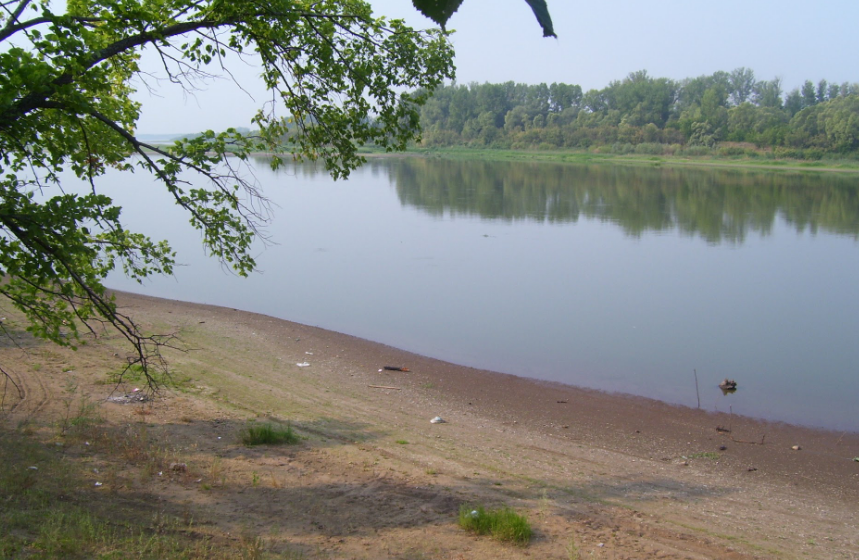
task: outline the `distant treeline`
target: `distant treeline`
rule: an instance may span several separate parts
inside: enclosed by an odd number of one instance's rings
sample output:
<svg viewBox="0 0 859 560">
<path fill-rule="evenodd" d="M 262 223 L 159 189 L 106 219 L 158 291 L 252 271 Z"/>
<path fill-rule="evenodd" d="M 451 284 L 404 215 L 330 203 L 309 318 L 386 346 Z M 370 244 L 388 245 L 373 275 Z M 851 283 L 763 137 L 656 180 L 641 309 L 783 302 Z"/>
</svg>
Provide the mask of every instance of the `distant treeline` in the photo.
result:
<svg viewBox="0 0 859 560">
<path fill-rule="evenodd" d="M 644 71 L 632 73 L 621 81 L 613 81 L 604 89 L 584 92 L 580 86 L 561 83 L 530 85 L 513 83 L 454 85 L 439 88 L 421 110 L 424 147 L 461 145 L 521 149 L 590 148 L 599 147 L 618 153 L 664 154 L 668 153 L 742 155 L 819 159 L 829 154 L 856 156 L 859 152 L 859 83 L 805 82 L 803 86 L 785 94 L 779 79 L 757 81 L 752 70 L 740 67 L 731 72 L 717 72 L 712 75 L 676 81 L 665 78 L 652 78 Z"/>
</svg>

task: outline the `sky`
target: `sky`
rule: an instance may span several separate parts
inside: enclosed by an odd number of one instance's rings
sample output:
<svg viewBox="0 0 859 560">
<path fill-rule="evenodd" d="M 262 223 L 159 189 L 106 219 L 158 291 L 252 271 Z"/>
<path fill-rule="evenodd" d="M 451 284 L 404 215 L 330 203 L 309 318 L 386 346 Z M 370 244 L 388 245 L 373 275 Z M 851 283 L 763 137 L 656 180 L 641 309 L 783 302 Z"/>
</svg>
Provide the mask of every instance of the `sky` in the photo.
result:
<svg viewBox="0 0 859 560">
<path fill-rule="evenodd" d="M 533 84 L 559 82 L 581 85 L 584 90 L 599 89 L 636 71 L 646 69 L 649 75 L 679 80 L 744 67 L 753 70 L 758 80 L 780 77 L 786 93 L 806 81 L 859 82 L 859 51 L 856 40 L 856 25 L 859 20 L 859 0 L 723 0 L 717 3 L 692 0 L 547 0 L 558 38 L 544 38 L 526 0 L 466 0 L 447 25 L 457 31 L 453 36 L 458 84 L 515 82 Z M 140 85 L 136 99 L 143 104 L 138 134 L 183 134 L 208 129 L 249 126 L 251 117 L 267 98 L 254 67 L 238 62 L 229 68 L 242 85 L 241 89 L 226 78 L 203 85 L 191 96 L 175 86 L 160 84 L 155 94 Z M 376 14 L 405 19 L 412 27 L 425 28 L 434 25 L 413 8 L 410 0 L 369 0 Z M 143 66 L 157 73 L 157 65 L 146 59 Z"/>
</svg>

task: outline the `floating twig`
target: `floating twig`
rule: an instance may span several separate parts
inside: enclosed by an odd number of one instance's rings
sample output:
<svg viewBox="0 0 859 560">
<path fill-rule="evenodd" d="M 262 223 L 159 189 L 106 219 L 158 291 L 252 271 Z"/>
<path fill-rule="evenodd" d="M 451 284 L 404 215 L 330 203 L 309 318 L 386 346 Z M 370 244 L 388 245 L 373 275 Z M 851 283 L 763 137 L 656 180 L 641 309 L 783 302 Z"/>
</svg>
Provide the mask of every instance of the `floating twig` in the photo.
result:
<svg viewBox="0 0 859 560">
<path fill-rule="evenodd" d="M 696 369 L 693 369 L 695 381 L 696 390 L 697 404 L 697 408 L 700 409 L 700 398 L 699 387 Z"/>
</svg>

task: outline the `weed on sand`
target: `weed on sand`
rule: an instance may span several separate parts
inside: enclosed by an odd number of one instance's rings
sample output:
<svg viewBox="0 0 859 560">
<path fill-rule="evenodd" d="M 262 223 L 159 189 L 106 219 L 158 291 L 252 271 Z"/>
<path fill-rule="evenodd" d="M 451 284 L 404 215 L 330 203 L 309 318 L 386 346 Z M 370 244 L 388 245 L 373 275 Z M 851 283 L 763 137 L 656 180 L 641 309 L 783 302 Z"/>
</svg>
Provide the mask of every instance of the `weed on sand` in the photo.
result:
<svg viewBox="0 0 859 560">
<path fill-rule="evenodd" d="M 249 423 L 242 433 L 242 440 L 244 444 L 248 446 L 263 445 L 294 444 L 300 441 L 299 436 L 292 431 L 291 426 L 282 427 L 267 423 L 261 424 Z"/>
<path fill-rule="evenodd" d="M 532 535 L 532 530 L 526 517 L 507 507 L 493 510 L 487 510 L 482 506 L 473 506 L 465 504 L 460 507 L 459 520 L 459 525 L 464 529 L 480 535 L 489 535 L 501 541 L 511 542 L 521 546 L 527 545 Z"/>
</svg>

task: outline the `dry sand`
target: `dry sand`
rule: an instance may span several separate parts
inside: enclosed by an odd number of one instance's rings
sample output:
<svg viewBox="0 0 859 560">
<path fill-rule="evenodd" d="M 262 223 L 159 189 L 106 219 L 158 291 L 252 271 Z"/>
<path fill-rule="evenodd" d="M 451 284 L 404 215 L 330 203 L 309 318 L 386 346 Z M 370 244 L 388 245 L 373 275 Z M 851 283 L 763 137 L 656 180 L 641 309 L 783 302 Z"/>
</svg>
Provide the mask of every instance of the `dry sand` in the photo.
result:
<svg viewBox="0 0 859 560">
<path fill-rule="evenodd" d="M 859 433 L 840 434 L 677 407 L 650 400 L 545 383 L 458 366 L 345 335 L 236 310 L 119 294 L 119 306 L 149 330 L 177 333 L 191 351 L 169 353 L 174 377 L 184 384 L 182 390 L 168 390 L 145 408 L 104 400 L 132 389 L 103 383 L 105 371 L 116 371 L 128 349 L 110 335 L 76 353 L 35 344 L 26 352 L 5 346 L 0 357 L 28 392 L 24 402 L 15 403 L 13 418 L 48 416 L 59 412 L 69 377 L 101 404 L 102 413 L 120 435 L 145 422 L 148 437 L 163 443 L 164 461 L 184 463 L 187 469 L 144 480 L 117 464 L 105 490 L 157 503 L 163 511 L 193 513 L 201 530 L 220 535 L 246 533 L 263 536 L 270 552 L 314 558 L 484 559 L 489 558 L 859 558 L 859 461 Z M 525 548 L 467 534 L 455 524 L 459 508 L 464 503 L 512 507 L 528 516 L 536 534 Z M 262 417 L 288 422 L 305 438 L 298 446 L 246 449 L 237 436 L 248 419 Z M 82 448 L 77 456 L 108 468 L 111 454 Z M 408 367 L 408 372 L 380 370 L 385 365 Z M 438 414 L 447 423 L 429 423 Z"/>
</svg>

